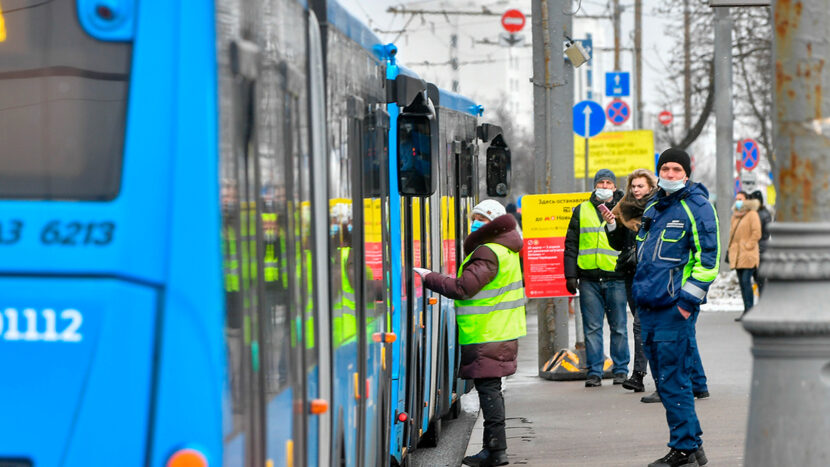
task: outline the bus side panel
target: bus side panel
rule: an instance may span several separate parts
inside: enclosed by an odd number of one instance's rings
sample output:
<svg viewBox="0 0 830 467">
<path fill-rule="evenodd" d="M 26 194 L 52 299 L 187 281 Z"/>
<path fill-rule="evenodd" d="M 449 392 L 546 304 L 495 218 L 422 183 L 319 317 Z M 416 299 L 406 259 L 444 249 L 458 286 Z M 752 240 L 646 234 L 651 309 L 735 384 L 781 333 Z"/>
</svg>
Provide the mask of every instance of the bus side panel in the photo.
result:
<svg viewBox="0 0 830 467">
<path fill-rule="evenodd" d="M 169 261 L 167 269 L 169 287 L 165 295 L 163 321 L 159 327 L 157 350 L 158 365 L 151 465 L 162 466 L 175 450 L 188 446 L 201 450 L 212 465 L 222 460 L 222 409 L 226 362 L 224 353 L 218 204 L 216 47 L 213 2 L 190 1 L 181 6 L 177 40 L 173 42 L 177 57 L 175 74 L 178 93 L 172 102 L 175 109 L 175 144 L 170 158 L 174 164 L 171 179 L 175 184 L 172 192 Z M 159 11 L 176 8 L 172 5 L 142 1 L 148 18 Z"/>
</svg>

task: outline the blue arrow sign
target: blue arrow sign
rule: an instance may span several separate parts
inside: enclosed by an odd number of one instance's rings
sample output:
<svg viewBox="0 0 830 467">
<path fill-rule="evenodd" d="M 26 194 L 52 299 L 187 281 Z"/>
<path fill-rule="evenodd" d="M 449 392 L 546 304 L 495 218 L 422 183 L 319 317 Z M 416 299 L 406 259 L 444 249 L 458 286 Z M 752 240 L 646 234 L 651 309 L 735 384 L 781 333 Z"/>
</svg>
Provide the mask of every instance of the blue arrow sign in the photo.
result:
<svg viewBox="0 0 830 467">
<path fill-rule="evenodd" d="M 604 109 L 597 103 L 593 101 L 586 100 L 576 104 L 573 108 L 573 122 L 574 132 L 581 137 L 593 137 L 597 135 L 603 130 L 606 121 Z"/>
<path fill-rule="evenodd" d="M 750 171 L 757 167 L 759 159 L 759 147 L 757 143 L 754 139 L 749 138 L 742 140 L 742 160 L 743 166 L 746 170 Z"/>
<path fill-rule="evenodd" d="M 630 95 L 630 72 L 606 72 L 606 96 L 611 97 L 625 97 Z"/>
</svg>

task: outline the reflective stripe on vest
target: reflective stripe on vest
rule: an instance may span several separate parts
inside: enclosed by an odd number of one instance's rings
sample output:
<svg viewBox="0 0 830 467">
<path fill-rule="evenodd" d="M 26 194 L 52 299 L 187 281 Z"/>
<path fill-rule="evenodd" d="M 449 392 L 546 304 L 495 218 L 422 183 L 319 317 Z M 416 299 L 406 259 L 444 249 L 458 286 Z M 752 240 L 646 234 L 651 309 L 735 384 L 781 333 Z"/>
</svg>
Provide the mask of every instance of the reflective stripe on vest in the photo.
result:
<svg viewBox="0 0 830 467">
<path fill-rule="evenodd" d="M 526 300 L 522 283 L 522 274 L 518 253 L 496 243 L 489 243 L 482 245 L 491 249 L 498 258 L 498 275 L 472 298 L 465 300 L 455 300 L 456 318 L 459 330 L 459 343 L 463 345 L 479 343 L 504 341 L 515 339 L 526 334 L 525 305 Z M 472 253 L 465 258 L 458 273 L 459 278 L 472 255 Z"/>
<path fill-rule="evenodd" d="M 580 206 L 579 228 L 580 232 L 579 238 L 578 267 L 583 270 L 600 269 L 605 271 L 614 272 L 619 252 L 611 248 L 604 228 L 605 222 L 601 222 L 594 206 L 590 201 L 585 201 Z"/>
</svg>

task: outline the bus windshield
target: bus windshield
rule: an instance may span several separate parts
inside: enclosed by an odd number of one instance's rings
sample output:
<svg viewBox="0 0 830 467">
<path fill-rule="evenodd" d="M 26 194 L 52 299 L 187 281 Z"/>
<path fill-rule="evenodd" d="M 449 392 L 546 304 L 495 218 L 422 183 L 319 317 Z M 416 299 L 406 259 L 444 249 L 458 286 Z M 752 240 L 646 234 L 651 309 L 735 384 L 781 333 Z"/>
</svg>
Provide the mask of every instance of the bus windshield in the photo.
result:
<svg viewBox="0 0 830 467">
<path fill-rule="evenodd" d="M 120 188 L 131 52 L 132 43 L 99 41 L 86 33 L 78 21 L 74 0 L 0 0 L 0 81 L 0 198 L 14 199 L 111 200 L 117 196 Z"/>
</svg>

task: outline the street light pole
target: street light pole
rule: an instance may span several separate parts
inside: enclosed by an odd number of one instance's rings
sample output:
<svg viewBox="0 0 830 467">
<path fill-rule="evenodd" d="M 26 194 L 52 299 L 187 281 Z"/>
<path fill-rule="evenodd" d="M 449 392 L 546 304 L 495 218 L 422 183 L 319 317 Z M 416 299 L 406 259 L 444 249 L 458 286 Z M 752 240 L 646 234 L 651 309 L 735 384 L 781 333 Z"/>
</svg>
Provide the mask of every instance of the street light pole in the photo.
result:
<svg viewBox="0 0 830 467">
<path fill-rule="evenodd" d="M 830 74 L 821 72 L 822 65 L 830 60 L 830 45 L 826 33 L 830 27 L 830 0 L 804 0 L 794 3 L 781 0 L 773 3 L 775 23 L 773 28 L 774 100 L 774 146 L 778 159 L 778 180 L 777 222 L 772 224 L 770 244 L 762 259 L 761 274 L 768 279 L 762 300 L 743 320 L 743 326 L 753 337 L 753 371 L 745 459 L 747 466 L 825 466 L 830 461 L 830 302 L 830 192 L 827 187 L 830 180 L 830 120 L 830 93 L 821 91 L 830 88 Z"/>
</svg>

